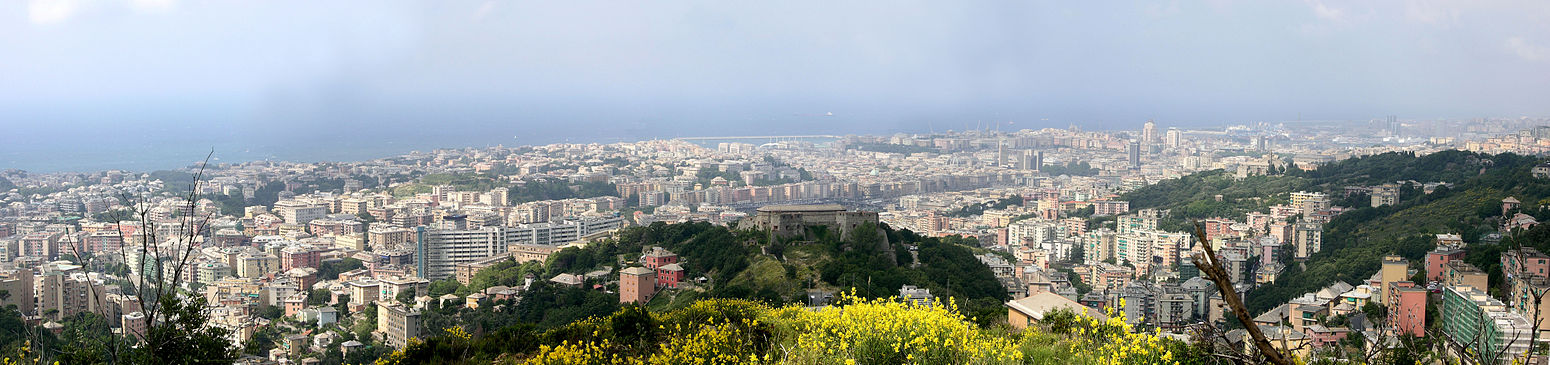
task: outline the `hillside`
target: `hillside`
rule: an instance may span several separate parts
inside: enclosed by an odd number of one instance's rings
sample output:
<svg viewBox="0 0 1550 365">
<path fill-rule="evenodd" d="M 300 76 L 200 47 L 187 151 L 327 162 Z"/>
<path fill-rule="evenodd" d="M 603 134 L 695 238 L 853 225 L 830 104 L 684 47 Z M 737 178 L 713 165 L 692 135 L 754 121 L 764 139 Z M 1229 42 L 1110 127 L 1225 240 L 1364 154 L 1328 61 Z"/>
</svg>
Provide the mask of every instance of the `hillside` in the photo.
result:
<svg viewBox="0 0 1550 365">
<path fill-rule="evenodd" d="M 1517 197 L 1538 219 L 1550 218 L 1537 207 L 1550 197 L 1550 182 L 1532 178 L 1529 171 L 1540 159 L 1510 154 L 1489 155 L 1458 151 L 1447 151 L 1421 156 L 1405 153 L 1391 153 L 1355 158 L 1322 165 L 1311 171 L 1292 170 L 1282 176 L 1259 176 L 1237 181 L 1221 170 L 1205 172 L 1148 186 L 1123 195 L 1121 199 L 1130 199 L 1133 209 L 1151 208 L 1174 209 L 1164 227 L 1172 229 L 1187 227 L 1190 220 L 1215 216 L 1242 218 L 1242 214 L 1275 203 L 1284 203 L 1287 193 L 1300 190 L 1329 193 L 1336 204 L 1353 208 L 1324 226 L 1322 251 L 1311 256 L 1302 266 L 1292 265 L 1273 283 L 1255 289 L 1247 295 L 1246 302 L 1252 312 L 1264 311 L 1295 296 L 1310 292 L 1337 280 L 1355 284 L 1376 272 L 1382 255 L 1398 254 L 1418 263 L 1433 246 L 1433 234 L 1458 232 L 1468 244 L 1476 244 L 1482 235 L 1496 230 L 1502 198 Z M 1428 194 L 1408 185 L 1400 190 L 1400 204 L 1376 208 L 1368 207 L 1366 195 L 1343 196 L 1345 186 L 1366 186 L 1401 181 L 1453 183 Z M 1499 261 L 1488 252 L 1499 252 L 1497 247 L 1473 246 L 1467 260 L 1499 277 Z M 1214 202 L 1214 194 L 1223 194 L 1223 202 Z"/>
<path fill-rule="evenodd" d="M 975 248 L 963 245 L 975 240 L 923 237 L 906 230 L 895 230 L 885 225 L 859 228 L 847 238 L 823 229 L 811 230 L 806 238 L 774 239 L 762 233 L 734 230 L 706 223 L 654 224 L 623 229 L 616 239 L 608 239 L 579 248 L 568 248 L 555 253 L 544 263 L 502 263 L 480 271 L 466 287 L 451 279 L 432 283 L 430 293 L 434 298 L 450 293 L 462 296 L 496 285 L 520 286 L 529 275 L 536 278 L 522 300 L 506 310 L 486 305 L 475 309 L 432 303 L 425 314 L 426 327 L 434 333 L 458 324 L 471 333 L 484 334 L 512 327 L 552 328 L 593 316 L 604 316 L 619 309 L 616 281 L 620 270 L 635 265 L 643 250 L 658 246 L 678 254 L 689 279 L 705 277 L 705 283 L 658 293 L 646 307 L 663 312 L 684 308 L 700 300 L 715 298 L 749 299 L 773 306 L 807 303 L 809 289 L 831 293 L 852 292 L 862 298 L 895 297 L 903 284 L 926 288 L 941 299 L 953 298 L 964 315 L 986 325 L 1004 319 L 1006 293 L 989 269 L 973 257 Z M 603 273 L 578 289 L 557 285 L 545 280 L 560 274 L 580 274 Z M 609 291 L 587 290 L 594 284 L 605 284 Z M 920 262 L 910 253 L 913 246 Z"/>
<path fill-rule="evenodd" d="M 795 306 L 773 306 L 753 301 L 733 299 L 709 299 L 672 311 L 648 310 L 640 306 L 628 306 L 613 313 L 542 331 L 520 326 L 479 336 L 456 327 L 434 332 L 424 342 L 417 341 L 376 361 L 386 365 L 426 363 L 471 364 L 728 364 L 732 363 L 775 364 L 1046 364 L 1199 364 L 1207 357 L 1197 348 L 1147 332 L 1137 333 L 1120 319 L 1101 321 L 1056 311 L 1047 315 L 1040 325 L 1021 332 L 1003 326 L 988 328 L 976 325 L 950 302 L 936 302 L 929 306 L 919 306 L 892 299 L 861 299 L 842 294 L 838 305 L 816 310 Z"/>
<path fill-rule="evenodd" d="M 1290 192 L 1307 189 L 1311 185 L 1309 179 L 1293 176 L 1253 176 L 1240 180 L 1235 179 L 1231 174 L 1222 170 L 1211 170 L 1161 182 L 1123 194 L 1119 199 L 1129 201 L 1132 209 L 1169 209 L 1172 213 L 1159 225 L 1162 229 L 1182 232 L 1191 220 L 1219 217 L 1241 219 L 1246 213 L 1263 210 L 1267 207 L 1287 202 Z M 1215 195 L 1221 195 L 1223 199 L 1217 202 Z"/>
</svg>

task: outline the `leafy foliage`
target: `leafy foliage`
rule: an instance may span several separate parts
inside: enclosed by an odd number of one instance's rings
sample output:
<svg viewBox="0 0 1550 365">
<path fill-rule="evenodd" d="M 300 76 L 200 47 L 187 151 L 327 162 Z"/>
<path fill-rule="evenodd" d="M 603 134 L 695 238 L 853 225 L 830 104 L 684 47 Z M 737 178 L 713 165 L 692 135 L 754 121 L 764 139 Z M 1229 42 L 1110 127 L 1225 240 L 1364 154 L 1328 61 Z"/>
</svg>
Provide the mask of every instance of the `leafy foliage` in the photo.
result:
<svg viewBox="0 0 1550 365">
<path fill-rule="evenodd" d="M 110 222 L 115 223 L 123 221 L 135 219 L 135 217 L 132 211 L 128 209 L 118 209 L 94 214 L 92 217 L 93 220 L 99 222 Z"/>
<path fill-rule="evenodd" d="M 523 184 L 509 188 L 508 200 L 510 204 L 517 204 L 534 201 L 579 198 L 590 198 L 604 196 L 619 196 L 615 184 L 604 182 L 585 182 L 574 184 L 556 180 L 528 180 Z"/>
<path fill-rule="evenodd" d="M 364 264 L 361 260 L 353 258 L 346 258 L 336 261 L 326 261 L 321 263 L 318 268 L 318 278 L 321 280 L 337 280 L 340 273 L 342 273 L 358 269 L 364 268 Z"/>
<path fill-rule="evenodd" d="M 1049 165 L 1041 166 L 1039 170 L 1052 176 L 1066 175 L 1075 176 L 1097 176 L 1102 170 L 1091 167 L 1089 163 L 1085 162 L 1075 162 L 1062 165 Z"/>
<path fill-rule="evenodd" d="M 1023 205 L 1024 201 L 1021 195 L 1014 195 L 1014 196 L 987 203 L 974 204 L 964 207 L 952 212 L 945 214 L 945 216 L 952 217 L 969 217 L 982 214 L 987 210 L 1003 210 L 1015 205 Z"/>
<path fill-rule="evenodd" d="M 133 349 L 129 356 L 131 363 L 166 363 L 179 364 L 212 362 L 227 363 L 234 361 L 238 355 L 235 347 L 231 346 L 227 338 L 229 331 L 209 324 L 208 305 L 198 298 L 178 298 L 167 294 L 159 300 L 163 322 L 148 328 L 144 344 Z"/>
<path fill-rule="evenodd" d="M 1051 325 L 1017 332 L 979 327 L 953 307 L 953 302 L 936 302 L 924 307 L 892 299 L 866 299 L 842 294 L 841 304 L 815 311 L 795 306 L 773 307 L 757 302 L 733 299 L 702 300 L 676 310 L 657 312 L 630 305 L 608 315 L 594 317 L 539 332 L 523 325 L 475 336 L 457 327 L 444 329 L 423 342 L 416 342 L 383 358 L 378 364 L 432 363 L 475 364 L 502 358 L 528 364 L 628 364 L 761 363 L 822 364 L 975 363 L 1030 364 L 1055 363 L 1102 364 L 1106 363 L 1201 364 L 1201 353 L 1178 341 L 1134 331 L 1119 320 L 1098 321 L 1063 312 L 1054 313 L 1045 322 Z"/>
<path fill-rule="evenodd" d="M 1171 214 L 1159 224 L 1160 228 L 1173 231 L 1183 231 L 1191 220 L 1220 217 L 1240 220 L 1248 212 L 1263 210 L 1272 205 L 1287 202 L 1290 192 L 1308 189 L 1311 183 L 1305 178 L 1286 176 L 1253 176 L 1239 180 L 1222 170 L 1212 170 L 1175 179 L 1171 179 L 1123 194 L 1119 199 L 1129 201 L 1133 209 L 1169 209 Z M 1223 196 L 1221 201 L 1215 200 L 1217 195 Z"/>
<path fill-rule="evenodd" d="M 492 330 L 504 327 L 505 324 L 526 323 L 534 324 L 541 328 L 554 327 L 589 317 L 608 314 L 619 308 L 617 294 L 579 288 L 562 287 L 546 280 L 535 282 L 524 295 L 524 299 L 517 304 L 513 313 L 508 316 L 517 322 L 501 323 L 494 319 L 484 323 L 476 319 L 466 318 L 461 322 Z"/>
</svg>

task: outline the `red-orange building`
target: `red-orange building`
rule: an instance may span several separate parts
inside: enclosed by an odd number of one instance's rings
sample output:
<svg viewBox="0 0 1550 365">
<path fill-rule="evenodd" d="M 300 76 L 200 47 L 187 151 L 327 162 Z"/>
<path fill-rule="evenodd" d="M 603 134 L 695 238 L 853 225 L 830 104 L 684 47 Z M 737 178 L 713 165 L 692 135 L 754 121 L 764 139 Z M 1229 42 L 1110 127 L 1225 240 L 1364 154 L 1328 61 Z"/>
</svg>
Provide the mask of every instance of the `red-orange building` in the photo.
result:
<svg viewBox="0 0 1550 365">
<path fill-rule="evenodd" d="M 682 266 L 676 263 L 660 266 L 656 271 L 657 277 L 657 286 L 667 288 L 677 288 L 679 283 L 683 282 L 686 274 Z"/>
<path fill-rule="evenodd" d="M 660 247 L 652 247 L 650 251 L 641 257 L 642 264 L 648 269 L 655 270 L 662 266 L 679 262 L 677 255 Z"/>
<path fill-rule="evenodd" d="M 1465 253 L 1462 249 L 1439 247 L 1438 249 L 1428 252 L 1426 257 L 1427 273 L 1427 280 L 1432 281 L 1443 281 L 1444 267 L 1449 261 L 1463 260 Z"/>
<path fill-rule="evenodd" d="M 1398 334 L 1408 334 L 1418 337 L 1423 337 L 1425 332 L 1427 289 L 1409 281 L 1399 281 L 1389 283 L 1388 297 L 1387 301 L 1389 318 L 1388 322 Z"/>
<path fill-rule="evenodd" d="M 320 266 L 321 262 L 321 251 L 309 247 L 293 246 L 281 250 L 281 271 L 287 271 L 296 268 L 316 268 Z"/>
</svg>

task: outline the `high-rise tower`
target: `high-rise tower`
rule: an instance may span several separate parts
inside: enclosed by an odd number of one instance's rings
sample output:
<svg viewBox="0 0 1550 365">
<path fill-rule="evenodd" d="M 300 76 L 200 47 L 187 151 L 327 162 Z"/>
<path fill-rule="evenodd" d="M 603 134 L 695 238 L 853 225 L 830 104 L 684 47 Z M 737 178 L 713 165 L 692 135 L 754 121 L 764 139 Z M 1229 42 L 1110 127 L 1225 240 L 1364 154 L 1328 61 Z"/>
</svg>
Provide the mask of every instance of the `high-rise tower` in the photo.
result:
<svg viewBox="0 0 1550 365">
<path fill-rule="evenodd" d="M 1128 146 L 1128 160 L 1132 168 L 1139 168 L 1141 163 L 1140 160 L 1141 153 L 1140 149 L 1140 145 L 1139 141 L 1131 140 Z"/>
<path fill-rule="evenodd" d="M 1156 124 L 1152 120 L 1148 120 L 1144 125 L 1142 133 L 1141 143 L 1149 145 L 1158 141 L 1158 136 Z"/>
</svg>

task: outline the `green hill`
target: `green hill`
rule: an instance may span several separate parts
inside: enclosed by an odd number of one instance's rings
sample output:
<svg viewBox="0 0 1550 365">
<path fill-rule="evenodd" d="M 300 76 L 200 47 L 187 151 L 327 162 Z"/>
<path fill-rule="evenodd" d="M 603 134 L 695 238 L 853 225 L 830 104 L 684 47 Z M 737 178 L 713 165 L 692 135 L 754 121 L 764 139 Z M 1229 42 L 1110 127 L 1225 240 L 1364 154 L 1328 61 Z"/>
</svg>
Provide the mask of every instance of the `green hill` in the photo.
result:
<svg viewBox="0 0 1550 365">
<path fill-rule="evenodd" d="M 1492 155 L 1458 151 L 1446 151 L 1423 156 L 1406 153 L 1388 153 L 1344 160 L 1322 165 L 1311 171 L 1294 170 L 1278 176 L 1256 176 L 1238 181 L 1218 169 L 1148 186 L 1123 195 L 1134 209 L 1149 208 L 1173 209 L 1173 214 L 1161 225 L 1169 229 L 1183 229 L 1191 220 L 1215 216 L 1239 219 L 1244 213 L 1284 201 L 1288 193 L 1298 190 L 1328 192 L 1338 205 L 1354 208 L 1325 224 L 1323 250 L 1304 262 L 1305 268 L 1291 264 L 1274 283 L 1256 288 L 1247 295 L 1246 303 L 1251 311 L 1262 311 L 1338 280 L 1357 285 L 1377 271 L 1382 255 L 1399 254 L 1418 264 L 1434 246 L 1432 234 L 1459 233 L 1472 245 L 1485 233 L 1494 232 L 1499 222 L 1501 199 L 1512 196 L 1524 202 L 1525 212 L 1540 218 L 1550 218 L 1539 206 L 1550 201 L 1550 182 L 1532 178 L 1530 171 L 1539 158 L 1509 154 Z M 1369 207 L 1366 195 L 1343 196 L 1345 186 L 1366 186 L 1399 181 L 1453 183 L 1427 194 L 1408 184 L 1401 188 L 1399 204 L 1376 208 Z M 1499 279 L 1499 264 L 1493 252 L 1500 252 L 1500 246 L 1474 245 L 1466 260 L 1493 274 L 1493 282 Z M 1216 194 L 1224 195 L 1222 203 L 1213 201 Z M 1550 241 L 1541 240 L 1534 244 L 1550 245 Z"/>
<path fill-rule="evenodd" d="M 670 311 L 710 298 L 750 299 L 774 306 L 807 303 L 808 291 L 851 292 L 862 298 L 894 297 L 904 284 L 925 288 L 941 298 L 953 297 L 965 315 L 988 325 L 1006 316 L 1002 303 L 1009 298 L 989 269 L 972 256 L 978 248 L 965 245 L 972 239 L 923 237 L 909 231 L 865 224 L 847 237 L 816 228 L 802 238 L 773 238 L 761 232 L 735 230 L 706 223 L 654 224 L 623 229 L 616 238 L 555 252 L 545 263 L 502 263 L 478 272 L 466 287 L 450 279 L 431 284 L 432 297 L 450 293 L 465 295 L 496 285 L 520 286 L 529 274 L 536 279 L 524 299 L 510 308 L 495 310 L 489 304 L 476 309 L 434 305 L 424 314 L 428 329 L 436 332 L 460 323 L 469 332 L 485 333 L 513 326 L 555 327 L 589 317 L 606 315 L 620 309 L 617 295 L 589 289 L 594 284 L 607 284 L 614 293 L 619 270 L 635 265 L 643 250 L 658 246 L 678 254 L 689 279 L 705 278 L 705 282 L 688 288 L 664 290 L 647 305 L 655 311 Z M 612 270 L 576 289 L 555 285 L 546 280 L 562 273 L 583 274 L 606 268 Z"/>
</svg>

